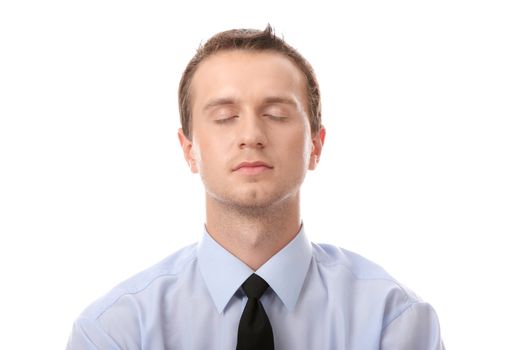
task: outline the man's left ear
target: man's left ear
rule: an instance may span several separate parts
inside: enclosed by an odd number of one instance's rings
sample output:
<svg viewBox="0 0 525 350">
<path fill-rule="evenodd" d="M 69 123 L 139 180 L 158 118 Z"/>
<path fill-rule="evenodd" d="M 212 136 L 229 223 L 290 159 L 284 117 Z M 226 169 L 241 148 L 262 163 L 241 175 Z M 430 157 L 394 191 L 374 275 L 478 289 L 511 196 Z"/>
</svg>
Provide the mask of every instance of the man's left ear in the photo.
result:
<svg viewBox="0 0 525 350">
<path fill-rule="evenodd" d="M 320 130 L 314 134 L 312 134 L 312 139 L 313 147 L 310 156 L 309 164 L 308 169 L 310 170 L 314 170 L 319 162 L 322 150 L 324 143 L 326 131 L 324 127 L 322 126 L 321 126 Z"/>
</svg>

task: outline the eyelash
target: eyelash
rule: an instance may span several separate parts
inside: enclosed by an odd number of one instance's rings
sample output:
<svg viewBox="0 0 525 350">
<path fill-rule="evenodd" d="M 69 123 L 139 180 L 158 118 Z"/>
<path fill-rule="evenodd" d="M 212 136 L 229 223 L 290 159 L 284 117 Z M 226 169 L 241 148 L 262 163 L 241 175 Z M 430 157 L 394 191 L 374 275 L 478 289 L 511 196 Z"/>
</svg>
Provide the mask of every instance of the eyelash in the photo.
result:
<svg viewBox="0 0 525 350">
<path fill-rule="evenodd" d="M 215 120 L 215 123 L 218 124 L 225 124 L 231 122 L 235 119 L 239 117 L 235 115 L 236 116 L 226 117 L 228 118 L 219 119 Z M 264 114 L 263 116 L 269 117 L 270 119 L 275 121 L 282 122 L 286 121 L 287 117 L 271 115 L 269 114 Z"/>
<path fill-rule="evenodd" d="M 277 121 L 282 122 L 286 121 L 287 118 L 282 116 L 278 116 L 267 114 L 263 115 L 266 116 L 273 120 Z"/>
<path fill-rule="evenodd" d="M 231 121 L 234 121 L 232 120 L 238 117 L 236 116 L 231 116 L 231 117 L 220 119 L 215 120 L 215 123 L 220 124 L 225 124 Z"/>
</svg>

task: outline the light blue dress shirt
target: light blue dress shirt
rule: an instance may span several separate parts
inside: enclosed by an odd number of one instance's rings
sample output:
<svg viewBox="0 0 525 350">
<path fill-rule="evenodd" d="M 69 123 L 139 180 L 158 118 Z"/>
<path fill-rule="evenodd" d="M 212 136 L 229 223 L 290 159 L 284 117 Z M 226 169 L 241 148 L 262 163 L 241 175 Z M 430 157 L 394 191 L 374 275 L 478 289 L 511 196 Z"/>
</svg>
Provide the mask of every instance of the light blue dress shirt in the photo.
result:
<svg viewBox="0 0 525 350">
<path fill-rule="evenodd" d="M 443 350 L 438 319 L 432 307 L 396 281 L 377 265 L 352 252 L 328 245 L 311 244 L 302 229 L 291 242 L 256 271 L 270 286 L 261 301 L 272 325 L 276 350 L 394 350 Z M 124 282 L 86 309 L 75 322 L 67 347 L 72 350 L 89 349 L 138 349 L 159 350 L 170 349 L 235 350 L 238 324 L 247 300 L 240 286 L 254 271 L 218 244 L 208 233 L 204 232 L 201 242 L 182 249 L 161 262 Z"/>
</svg>

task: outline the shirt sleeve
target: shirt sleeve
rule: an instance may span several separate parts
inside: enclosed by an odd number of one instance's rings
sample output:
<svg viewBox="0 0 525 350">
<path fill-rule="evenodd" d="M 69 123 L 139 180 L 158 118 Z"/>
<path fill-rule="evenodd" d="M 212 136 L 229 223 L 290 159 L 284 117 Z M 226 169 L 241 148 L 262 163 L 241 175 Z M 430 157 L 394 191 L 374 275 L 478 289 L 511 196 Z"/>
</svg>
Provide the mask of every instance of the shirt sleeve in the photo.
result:
<svg viewBox="0 0 525 350">
<path fill-rule="evenodd" d="M 388 324 L 382 331 L 381 346 L 381 350 L 446 350 L 441 338 L 439 320 L 434 310 L 430 304 L 422 302 L 416 302 L 410 306 Z"/>
<path fill-rule="evenodd" d="M 74 324 L 73 329 L 67 344 L 66 350 L 97 350 L 101 349 L 114 350 L 119 350 L 121 349 L 112 339 L 95 321 L 80 317 Z"/>
</svg>

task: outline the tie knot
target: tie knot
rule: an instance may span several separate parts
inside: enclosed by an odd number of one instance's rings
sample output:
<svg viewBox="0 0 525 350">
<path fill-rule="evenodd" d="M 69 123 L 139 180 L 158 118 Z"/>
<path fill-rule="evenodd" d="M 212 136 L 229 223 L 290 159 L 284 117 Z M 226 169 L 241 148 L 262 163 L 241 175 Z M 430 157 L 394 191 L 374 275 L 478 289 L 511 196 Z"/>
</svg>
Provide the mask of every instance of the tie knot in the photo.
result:
<svg viewBox="0 0 525 350">
<path fill-rule="evenodd" d="M 269 286 L 264 279 L 253 273 L 242 285 L 242 287 L 249 299 L 250 298 L 254 298 L 259 299 L 267 289 Z"/>
</svg>

